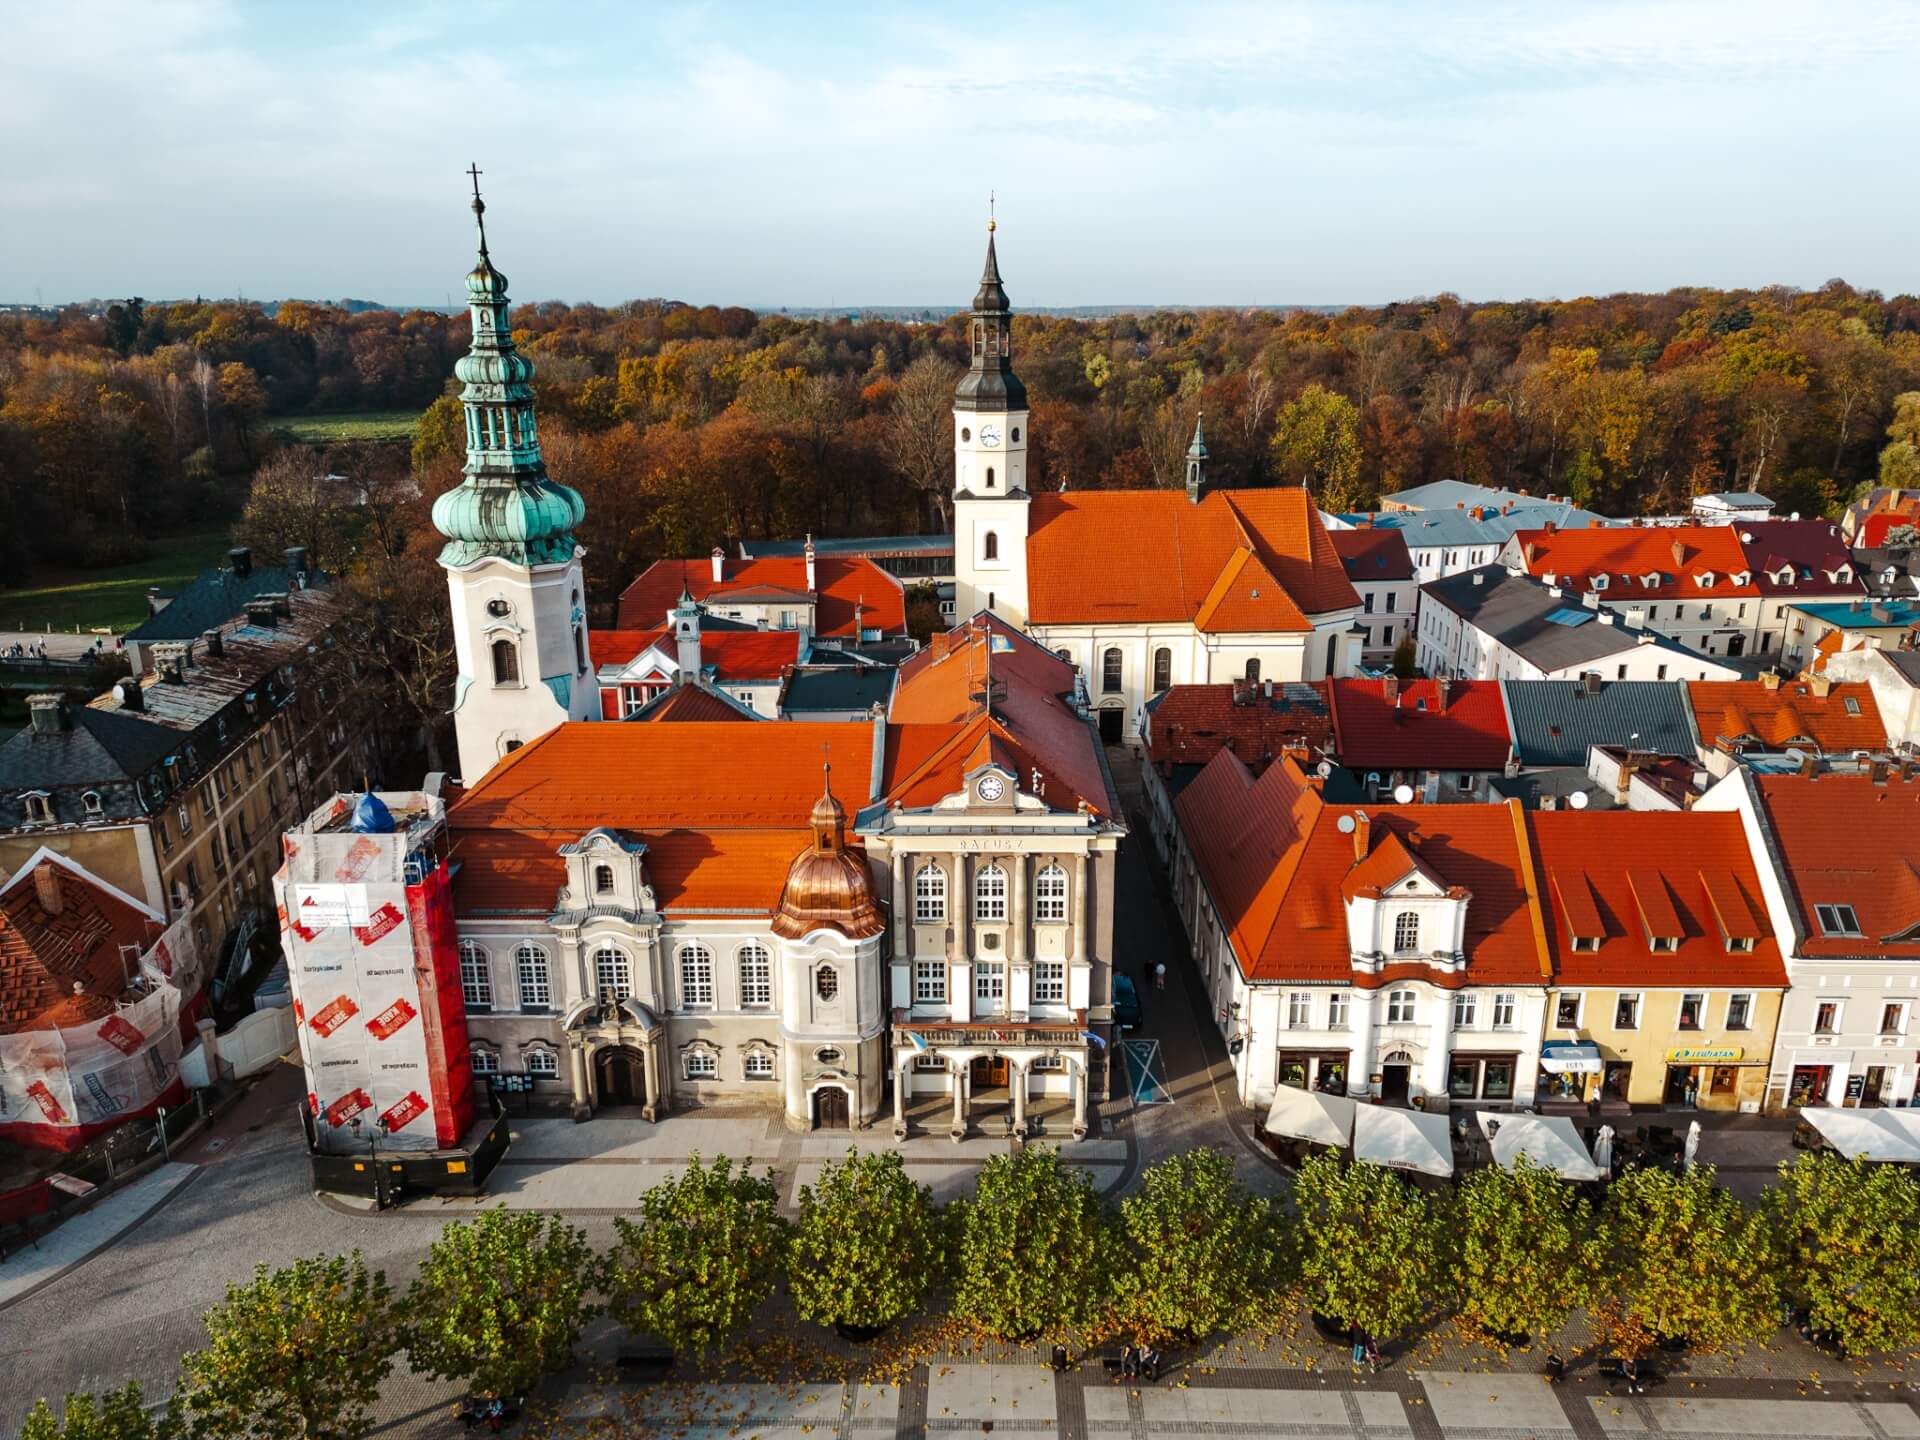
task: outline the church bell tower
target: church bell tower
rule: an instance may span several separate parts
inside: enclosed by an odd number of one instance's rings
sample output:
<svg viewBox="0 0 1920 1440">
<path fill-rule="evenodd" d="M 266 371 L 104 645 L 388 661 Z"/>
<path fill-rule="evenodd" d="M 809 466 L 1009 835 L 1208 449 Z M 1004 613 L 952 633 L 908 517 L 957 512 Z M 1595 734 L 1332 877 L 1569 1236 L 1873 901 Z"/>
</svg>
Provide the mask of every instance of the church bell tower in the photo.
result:
<svg viewBox="0 0 1920 1440">
<path fill-rule="evenodd" d="M 998 271 L 994 234 L 996 223 L 990 218 L 986 260 L 969 327 L 970 367 L 956 388 L 954 403 L 955 468 L 954 513 L 957 618 L 961 620 L 987 608 L 1018 627 L 1027 624 L 1027 552 L 1029 497 L 1026 487 L 1028 412 L 1026 389 L 1012 368 L 1011 308 Z"/>
<path fill-rule="evenodd" d="M 439 558 L 448 575 L 458 669 L 453 702 L 461 780 L 474 783 L 507 753 L 566 721 L 593 718 L 599 713 L 587 639 L 581 547 L 572 532 L 585 516 L 579 493 L 548 478 L 539 446 L 530 383 L 534 365 L 517 351 L 511 333 L 506 277 L 491 264 L 484 231 L 484 209 L 475 168 L 473 208 L 478 229 L 479 259 L 466 281 L 472 327 L 470 351 L 455 364 L 465 414 L 466 458 L 462 483 L 438 496 L 432 508 L 432 523 L 447 539 Z"/>
</svg>

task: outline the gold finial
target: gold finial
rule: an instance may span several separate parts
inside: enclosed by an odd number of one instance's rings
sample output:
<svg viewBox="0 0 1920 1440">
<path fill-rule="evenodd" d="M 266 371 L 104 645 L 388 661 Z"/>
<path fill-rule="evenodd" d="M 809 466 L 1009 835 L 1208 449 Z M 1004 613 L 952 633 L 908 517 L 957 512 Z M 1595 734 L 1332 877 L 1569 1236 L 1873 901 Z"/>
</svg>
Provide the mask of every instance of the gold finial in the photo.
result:
<svg viewBox="0 0 1920 1440">
<path fill-rule="evenodd" d="M 991 234 L 997 229 L 997 222 L 995 218 L 995 197 L 994 192 L 990 190 L 989 204 L 990 208 L 990 214 L 988 230 Z"/>
</svg>

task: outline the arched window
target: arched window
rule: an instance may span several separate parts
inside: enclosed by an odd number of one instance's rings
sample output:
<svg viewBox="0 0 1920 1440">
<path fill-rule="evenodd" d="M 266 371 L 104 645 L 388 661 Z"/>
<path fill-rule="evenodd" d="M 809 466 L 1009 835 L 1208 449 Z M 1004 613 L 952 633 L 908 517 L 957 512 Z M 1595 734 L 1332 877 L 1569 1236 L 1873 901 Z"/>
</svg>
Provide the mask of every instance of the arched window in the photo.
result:
<svg viewBox="0 0 1920 1440">
<path fill-rule="evenodd" d="M 1123 657 L 1120 649 L 1116 647 L 1105 650 L 1102 659 L 1102 693 L 1119 693 L 1122 689 Z"/>
<path fill-rule="evenodd" d="M 614 893 L 615 887 L 614 871 L 610 865 L 599 864 L 594 867 L 594 894 L 599 895 L 606 895 Z"/>
<path fill-rule="evenodd" d="M 975 920 L 987 922 L 1005 921 L 1007 909 L 1007 874 L 996 864 L 989 864 L 978 872 L 975 878 Z"/>
<path fill-rule="evenodd" d="M 631 994 L 631 964 L 625 952 L 614 946 L 603 946 L 594 951 L 594 971 L 597 990 L 601 998 L 617 1000 L 628 998 Z"/>
<path fill-rule="evenodd" d="M 1248 681 L 1257 683 L 1261 677 L 1261 666 L 1258 658 L 1252 658 L 1247 661 L 1245 669 L 1245 677 Z"/>
<path fill-rule="evenodd" d="M 996 485 L 995 469 L 991 465 L 985 469 L 985 488 L 990 489 L 994 489 Z"/>
<path fill-rule="evenodd" d="M 520 945 L 515 952 L 515 962 L 522 1010 L 547 1010 L 552 1002 L 550 972 L 547 954 L 541 947 L 529 943 Z"/>
<path fill-rule="evenodd" d="M 1171 652 L 1169 648 L 1162 647 L 1155 650 L 1153 660 L 1153 689 L 1156 694 L 1163 692 L 1171 686 Z"/>
<path fill-rule="evenodd" d="M 747 1080 L 771 1080 L 775 1078 L 775 1063 L 773 1054 L 766 1050 L 755 1050 L 747 1053 L 744 1059 L 743 1074 Z"/>
<path fill-rule="evenodd" d="M 714 1002 L 713 954 L 702 945 L 689 944 L 681 947 L 679 953 L 682 1004 L 686 1007 L 711 1007 Z"/>
<path fill-rule="evenodd" d="M 988 531 L 983 535 L 982 548 L 982 559 L 988 561 L 996 561 L 999 557 L 999 544 L 997 532 Z"/>
<path fill-rule="evenodd" d="M 492 1050 L 476 1047 L 470 1050 L 470 1065 L 473 1073 L 483 1075 L 499 1073 L 499 1058 Z"/>
<path fill-rule="evenodd" d="M 684 1055 L 684 1077 L 689 1080 L 709 1080 L 718 1078 L 718 1056 L 711 1050 L 703 1047 L 690 1049 Z"/>
<path fill-rule="evenodd" d="M 103 803 L 101 795 L 97 791 L 89 790 L 82 794 L 83 809 L 86 814 L 96 816 L 101 814 L 103 809 Z"/>
<path fill-rule="evenodd" d="M 1394 949 L 1397 954 L 1416 953 L 1419 949 L 1419 917 L 1416 912 L 1404 911 L 1396 915 L 1394 925 Z"/>
<path fill-rule="evenodd" d="M 578 672 L 585 672 L 588 666 L 585 629 L 577 625 L 573 632 L 576 651 L 576 668 Z"/>
<path fill-rule="evenodd" d="M 495 685 L 511 685 L 519 683 L 519 672 L 517 647 L 511 639 L 502 637 L 492 642 L 491 650 Z"/>
<path fill-rule="evenodd" d="M 837 997 L 838 989 L 837 971 L 831 966 L 821 966 L 816 974 L 816 994 L 821 1001 L 832 1001 Z"/>
<path fill-rule="evenodd" d="M 1067 919 L 1067 879 L 1065 871 L 1057 864 L 1049 864 L 1040 870 L 1035 883 L 1035 917 L 1038 922 L 1061 923 Z"/>
<path fill-rule="evenodd" d="M 925 924 L 943 922 L 946 918 L 947 882 L 945 872 L 936 864 L 929 862 L 916 873 L 914 887 L 914 919 Z"/>
<path fill-rule="evenodd" d="M 556 1078 L 559 1074 L 559 1064 L 555 1052 L 546 1048 L 534 1048 L 526 1051 L 524 1055 L 525 1067 L 529 1075 L 542 1078 Z"/>
<path fill-rule="evenodd" d="M 462 941 L 458 947 L 463 998 L 468 1007 L 492 1007 L 493 991 L 489 957 L 484 948 L 472 941 Z"/>
<path fill-rule="evenodd" d="M 772 991 L 770 954 L 765 947 L 754 942 L 743 946 L 738 953 L 740 994 L 741 1004 L 746 1007 L 770 1007 L 773 999 Z"/>
</svg>

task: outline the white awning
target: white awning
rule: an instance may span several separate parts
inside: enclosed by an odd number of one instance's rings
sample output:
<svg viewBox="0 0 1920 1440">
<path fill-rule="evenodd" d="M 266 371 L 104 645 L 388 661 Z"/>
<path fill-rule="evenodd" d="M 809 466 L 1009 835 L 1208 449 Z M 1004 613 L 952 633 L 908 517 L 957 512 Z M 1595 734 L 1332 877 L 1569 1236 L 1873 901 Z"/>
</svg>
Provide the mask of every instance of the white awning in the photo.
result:
<svg viewBox="0 0 1920 1440">
<path fill-rule="evenodd" d="M 1575 1182 L 1604 1179 L 1605 1172 L 1589 1155 L 1572 1121 L 1563 1116 L 1512 1115 L 1481 1111 L 1476 1118 L 1490 1143 L 1493 1158 L 1502 1168 L 1512 1168 L 1516 1157 L 1523 1154 L 1534 1163 Z"/>
<path fill-rule="evenodd" d="M 1282 1085 L 1277 1090 L 1265 1124 L 1267 1132 L 1275 1135 L 1344 1148 L 1351 1146 L 1356 1103 L 1348 1097 Z"/>
<path fill-rule="evenodd" d="M 1849 1160 L 1863 1155 L 1873 1160 L 1896 1163 L 1920 1163 L 1920 1135 L 1909 1136 L 1902 1125 L 1889 1117 L 1891 1112 L 1876 1110 L 1845 1109 L 1811 1106 L 1801 1110 L 1801 1118 L 1821 1134 L 1831 1146 Z"/>
<path fill-rule="evenodd" d="M 1602 1074 L 1603 1064 L 1597 1045 L 1589 1041 L 1547 1041 L 1541 1047 L 1540 1066 L 1549 1073 Z"/>
<path fill-rule="evenodd" d="M 1453 1173 L 1449 1127 L 1444 1116 L 1378 1105 L 1357 1105 L 1353 1125 L 1353 1158 L 1391 1168 L 1415 1171 L 1445 1178 Z"/>
<path fill-rule="evenodd" d="M 1874 1116 L 1881 1124 L 1890 1125 L 1900 1136 L 1920 1147 L 1920 1111 L 1904 1108 L 1892 1109 L 1874 1109 L 1863 1112 Z"/>
</svg>

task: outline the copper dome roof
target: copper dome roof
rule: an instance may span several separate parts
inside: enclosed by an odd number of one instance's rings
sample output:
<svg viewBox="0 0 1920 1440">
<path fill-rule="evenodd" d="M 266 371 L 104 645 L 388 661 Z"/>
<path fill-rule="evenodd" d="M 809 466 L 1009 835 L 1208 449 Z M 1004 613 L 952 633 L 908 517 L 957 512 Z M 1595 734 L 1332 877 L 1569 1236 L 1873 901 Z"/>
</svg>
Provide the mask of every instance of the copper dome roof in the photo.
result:
<svg viewBox="0 0 1920 1440">
<path fill-rule="evenodd" d="M 863 854 L 846 849 L 843 836 L 844 811 L 831 792 L 830 782 L 809 816 L 815 837 L 811 846 L 792 861 L 772 930 L 776 935 L 794 940 L 821 928 L 834 929 L 855 940 L 877 936 L 884 928 Z"/>
</svg>

